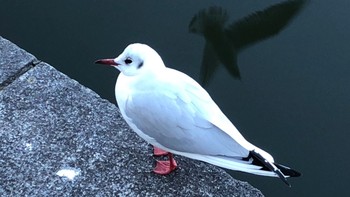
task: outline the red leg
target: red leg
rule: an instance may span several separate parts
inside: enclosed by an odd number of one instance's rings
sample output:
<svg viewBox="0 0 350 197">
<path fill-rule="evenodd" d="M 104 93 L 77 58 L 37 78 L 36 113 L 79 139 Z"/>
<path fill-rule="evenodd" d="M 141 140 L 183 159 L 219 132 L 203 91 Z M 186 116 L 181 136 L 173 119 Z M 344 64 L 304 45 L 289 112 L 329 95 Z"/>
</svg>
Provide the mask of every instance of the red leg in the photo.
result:
<svg viewBox="0 0 350 197">
<path fill-rule="evenodd" d="M 156 156 L 163 156 L 168 155 L 168 152 L 161 149 L 155 146 L 153 146 L 154 149 L 153 154 Z"/>
<path fill-rule="evenodd" d="M 176 169 L 177 165 L 177 164 L 173 157 L 172 153 L 168 153 L 169 160 L 163 161 L 158 161 L 156 162 L 156 166 L 153 171 L 154 171 L 154 173 L 162 175 L 166 175 L 170 173 Z"/>
</svg>

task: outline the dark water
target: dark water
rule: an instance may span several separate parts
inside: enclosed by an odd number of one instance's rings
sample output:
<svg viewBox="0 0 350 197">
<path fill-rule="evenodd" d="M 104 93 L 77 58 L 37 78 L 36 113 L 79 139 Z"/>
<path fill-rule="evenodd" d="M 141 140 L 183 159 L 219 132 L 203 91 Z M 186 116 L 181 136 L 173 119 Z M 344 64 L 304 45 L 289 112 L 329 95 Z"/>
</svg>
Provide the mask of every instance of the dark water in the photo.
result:
<svg viewBox="0 0 350 197">
<path fill-rule="evenodd" d="M 277 162 L 285 164 L 301 171 L 304 176 L 290 180 L 293 188 L 288 188 L 278 179 L 256 176 L 232 171 L 232 177 L 247 181 L 259 189 L 267 196 L 347 196 L 349 165 L 350 100 L 350 38 L 350 1 L 346 0 L 331 1 L 323 0 L 309 1 L 299 14 L 277 35 L 248 47 L 240 52 L 237 59 L 241 80 L 234 79 L 223 66 L 219 67 L 212 77 L 207 89 L 217 103 L 248 140 L 271 153 Z M 149 44 L 160 53 L 167 66 L 183 71 L 194 78 L 199 79 L 203 50 L 205 42 L 203 37 L 188 32 L 188 26 L 193 16 L 201 9 L 216 5 L 226 9 L 230 17 L 230 23 L 255 11 L 264 9 L 281 1 L 275 0 L 257 1 L 253 0 L 239 1 L 139 1 L 93 0 L 75 1 L 65 0 L 57 1 L 35 0 L 28 1 L 12 0 L 0 0 L 0 35 L 12 41 L 81 83 L 97 92 L 102 97 L 114 102 L 114 85 L 118 72 L 114 69 L 93 64 L 95 59 L 115 56 L 121 52 L 128 43 L 141 42 Z"/>
</svg>

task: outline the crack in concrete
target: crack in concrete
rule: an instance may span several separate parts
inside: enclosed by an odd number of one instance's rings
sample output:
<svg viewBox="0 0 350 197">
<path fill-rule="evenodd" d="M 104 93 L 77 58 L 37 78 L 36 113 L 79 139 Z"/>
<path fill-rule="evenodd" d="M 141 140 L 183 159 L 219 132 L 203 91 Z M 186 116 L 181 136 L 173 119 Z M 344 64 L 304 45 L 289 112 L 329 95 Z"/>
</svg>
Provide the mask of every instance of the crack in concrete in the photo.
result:
<svg viewBox="0 0 350 197">
<path fill-rule="evenodd" d="M 0 91 L 12 83 L 22 75 L 26 73 L 28 71 L 33 68 L 37 65 L 42 62 L 42 61 L 35 59 L 24 66 L 11 76 L 6 79 L 6 80 L 1 83 L 0 84 Z"/>
</svg>

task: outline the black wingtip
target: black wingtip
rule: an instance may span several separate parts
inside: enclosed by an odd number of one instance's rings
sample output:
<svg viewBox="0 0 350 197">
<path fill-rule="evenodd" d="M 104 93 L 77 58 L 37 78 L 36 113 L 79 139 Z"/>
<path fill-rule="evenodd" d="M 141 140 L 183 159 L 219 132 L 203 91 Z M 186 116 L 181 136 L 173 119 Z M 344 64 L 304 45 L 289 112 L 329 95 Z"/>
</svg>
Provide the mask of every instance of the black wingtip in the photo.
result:
<svg viewBox="0 0 350 197">
<path fill-rule="evenodd" d="M 286 166 L 276 163 L 274 163 L 275 166 L 280 169 L 282 173 L 288 176 L 293 177 L 300 177 L 302 174 L 299 172 Z"/>
<path fill-rule="evenodd" d="M 278 169 L 274 170 L 274 171 L 283 182 L 289 187 L 291 187 L 291 185 L 287 180 L 287 179 L 283 173 L 282 173 L 280 169 Z"/>
<path fill-rule="evenodd" d="M 250 156 L 249 154 L 248 159 L 249 157 L 253 158 L 253 164 L 260 166 L 262 166 L 262 170 L 265 170 L 274 172 L 287 186 L 291 187 L 291 186 L 287 180 L 287 177 L 297 177 L 301 176 L 301 173 L 288 167 L 284 166 L 280 164 L 274 163 L 268 161 L 260 154 L 254 150 L 252 151 L 250 151 Z"/>
</svg>

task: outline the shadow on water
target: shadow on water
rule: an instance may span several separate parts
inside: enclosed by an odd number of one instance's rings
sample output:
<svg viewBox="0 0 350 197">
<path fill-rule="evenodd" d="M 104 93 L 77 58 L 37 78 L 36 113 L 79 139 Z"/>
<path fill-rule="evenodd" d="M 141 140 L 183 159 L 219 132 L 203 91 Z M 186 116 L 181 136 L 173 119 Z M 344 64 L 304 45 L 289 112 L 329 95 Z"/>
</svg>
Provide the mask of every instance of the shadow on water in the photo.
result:
<svg viewBox="0 0 350 197">
<path fill-rule="evenodd" d="M 240 72 L 237 63 L 237 55 L 241 50 L 250 45 L 278 34 L 291 20 L 302 8 L 305 4 L 306 0 L 290 0 L 270 6 L 264 10 L 255 12 L 227 26 L 227 24 L 229 17 L 227 11 L 220 7 L 211 7 L 207 9 L 200 10 L 192 19 L 189 25 L 189 32 L 204 36 L 205 42 L 200 72 L 200 82 L 203 86 L 207 86 L 216 70 L 220 64 L 223 64 L 231 75 L 237 79 L 241 79 Z"/>
</svg>

